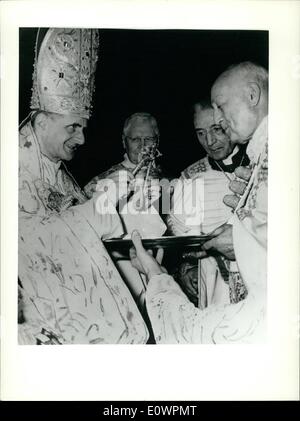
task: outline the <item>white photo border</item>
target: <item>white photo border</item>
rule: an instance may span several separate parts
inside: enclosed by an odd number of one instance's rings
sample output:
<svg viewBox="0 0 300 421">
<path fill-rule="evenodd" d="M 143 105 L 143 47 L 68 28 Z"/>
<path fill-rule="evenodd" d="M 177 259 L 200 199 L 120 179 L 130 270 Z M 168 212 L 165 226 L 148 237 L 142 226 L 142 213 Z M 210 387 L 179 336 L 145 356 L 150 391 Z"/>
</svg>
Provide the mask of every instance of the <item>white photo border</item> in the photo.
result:
<svg viewBox="0 0 300 421">
<path fill-rule="evenodd" d="M 292 1 L 137 1 L 122 0 L 98 1 L 7 1 L 1 2 L 1 243 L 1 348 L 2 400 L 254 400 L 293 400 L 298 398 L 299 289 L 298 284 L 299 258 L 299 139 L 300 21 L 300 3 Z M 269 123 L 269 187 L 268 310 L 268 339 L 266 344 L 227 346 L 192 345 L 140 346 L 126 345 L 43 347 L 17 345 L 17 237 L 18 165 L 18 61 L 19 27 L 82 27 L 132 29 L 240 29 L 269 31 L 270 104 Z"/>
</svg>

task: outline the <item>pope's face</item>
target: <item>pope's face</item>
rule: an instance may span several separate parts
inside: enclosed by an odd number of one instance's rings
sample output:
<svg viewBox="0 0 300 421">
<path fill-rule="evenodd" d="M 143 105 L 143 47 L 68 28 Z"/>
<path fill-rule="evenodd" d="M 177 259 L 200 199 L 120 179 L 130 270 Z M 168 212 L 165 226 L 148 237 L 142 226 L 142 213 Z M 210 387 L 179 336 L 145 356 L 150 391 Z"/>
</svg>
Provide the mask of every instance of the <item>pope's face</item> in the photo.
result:
<svg viewBox="0 0 300 421">
<path fill-rule="evenodd" d="M 216 160 L 222 160 L 229 156 L 232 151 L 234 146 L 222 128 L 214 123 L 214 114 L 213 109 L 207 109 L 201 110 L 197 109 L 195 113 L 194 118 L 194 124 L 196 133 L 199 141 L 201 145 L 205 150 L 207 152 L 208 156 Z"/>
<path fill-rule="evenodd" d="M 132 124 L 128 133 L 124 140 L 124 145 L 129 159 L 132 163 L 137 164 L 139 163 L 140 153 L 144 146 L 151 146 L 157 144 L 157 137 L 152 126 L 149 122 L 137 122 Z"/>
<path fill-rule="evenodd" d="M 221 124 L 226 133 L 230 138 L 232 142 L 242 144 L 246 143 L 251 137 L 255 129 L 255 119 L 253 113 L 250 108 L 245 91 L 245 85 L 241 80 L 232 78 L 231 79 L 227 78 L 216 82 L 212 88 L 211 98 L 214 111 L 214 119 L 217 124 Z"/>
<path fill-rule="evenodd" d="M 47 116 L 47 121 L 44 132 L 42 152 L 51 160 L 55 162 L 62 160 L 70 161 L 73 158 L 78 147 L 84 144 L 85 140 L 83 132 L 87 124 L 87 120 L 83 118 L 69 115 L 58 115 L 52 114 Z"/>
</svg>

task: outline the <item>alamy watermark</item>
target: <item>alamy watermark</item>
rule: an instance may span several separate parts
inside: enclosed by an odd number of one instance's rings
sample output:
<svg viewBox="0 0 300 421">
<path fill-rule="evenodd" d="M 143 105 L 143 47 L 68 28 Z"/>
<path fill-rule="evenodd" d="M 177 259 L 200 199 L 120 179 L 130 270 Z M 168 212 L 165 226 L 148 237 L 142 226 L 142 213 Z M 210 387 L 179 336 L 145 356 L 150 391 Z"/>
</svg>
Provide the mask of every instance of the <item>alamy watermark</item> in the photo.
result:
<svg viewBox="0 0 300 421">
<path fill-rule="evenodd" d="M 178 179 L 169 180 L 165 178 L 161 179 L 150 179 L 146 182 L 142 179 L 137 178 L 130 182 L 122 173 L 116 181 L 108 178 L 98 181 L 94 188 L 95 194 L 99 194 L 96 200 L 96 210 L 100 213 L 114 213 L 122 211 L 122 214 L 131 214 L 136 215 L 140 214 L 147 215 L 159 213 L 163 215 L 170 215 L 184 217 L 186 224 L 191 226 L 198 225 L 203 221 L 204 213 L 203 202 L 204 204 L 204 182 L 203 178 L 197 178 L 192 180 Z"/>
</svg>

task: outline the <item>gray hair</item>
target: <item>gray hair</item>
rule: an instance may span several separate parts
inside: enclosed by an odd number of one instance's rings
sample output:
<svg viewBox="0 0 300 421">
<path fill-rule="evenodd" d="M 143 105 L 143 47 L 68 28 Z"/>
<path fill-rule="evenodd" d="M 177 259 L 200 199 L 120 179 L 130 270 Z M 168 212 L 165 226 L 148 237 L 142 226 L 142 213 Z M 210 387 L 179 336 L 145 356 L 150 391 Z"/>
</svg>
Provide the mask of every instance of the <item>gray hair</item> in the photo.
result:
<svg viewBox="0 0 300 421">
<path fill-rule="evenodd" d="M 204 99 L 199 101 L 194 104 L 194 111 L 196 111 L 198 109 L 205 110 L 213 108 L 209 99 Z"/>
<path fill-rule="evenodd" d="M 197 113 L 207 110 L 213 110 L 213 108 L 209 99 L 204 99 L 195 103 L 193 107 L 194 109 L 194 124 L 196 119 Z"/>
<path fill-rule="evenodd" d="M 219 78 L 225 78 L 233 73 L 238 72 L 242 76 L 249 81 L 252 81 L 258 84 L 258 85 L 267 96 L 268 92 L 268 71 L 263 67 L 254 63 L 249 61 L 245 61 L 238 64 L 234 64 L 228 67 L 225 71 Z"/>
<path fill-rule="evenodd" d="M 159 131 L 156 119 L 149 113 L 143 112 L 138 112 L 133 114 L 127 118 L 124 124 L 123 131 L 123 138 L 127 136 L 130 130 L 132 125 L 137 122 L 141 122 L 142 123 L 147 122 L 151 125 L 156 136 L 159 138 Z"/>
</svg>

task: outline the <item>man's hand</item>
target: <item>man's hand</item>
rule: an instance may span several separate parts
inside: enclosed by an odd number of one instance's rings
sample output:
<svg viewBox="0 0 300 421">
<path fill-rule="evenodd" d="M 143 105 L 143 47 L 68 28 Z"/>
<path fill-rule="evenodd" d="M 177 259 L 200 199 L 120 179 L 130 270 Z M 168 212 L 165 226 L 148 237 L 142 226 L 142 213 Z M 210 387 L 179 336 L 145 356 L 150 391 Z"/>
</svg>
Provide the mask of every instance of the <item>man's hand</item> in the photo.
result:
<svg viewBox="0 0 300 421">
<path fill-rule="evenodd" d="M 202 250 L 196 252 L 192 252 L 184 253 L 183 257 L 188 259 L 190 258 L 199 259 L 209 256 L 213 252 L 217 252 L 220 254 L 224 255 L 227 259 L 231 260 L 235 260 L 235 255 L 233 247 L 232 226 L 233 225 L 225 224 L 213 231 L 210 235 L 214 237 L 206 242 L 202 245 Z"/>
<path fill-rule="evenodd" d="M 197 304 L 198 300 L 198 263 L 194 264 L 189 263 L 185 262 L 180 265 L 178 281 L 182 289 L 193 303 Z"/>
<path fill-rule="evenodd" d="M 134 248 L 131 248 L 129 253 L 132 265 L 135 268 L 141 273 L 143 273 L 147 276 L 148 280 L 155 275 L 160 275 L 158 274 L 166 273 L 166 271 L 161 265 L 163 257 L 163 250 L 158 248 L 156 259 L 153 256 L 151 251 L 146 251 L 142 244 L 141 237 L 138 231 L 134 230 L 132 233 L 132 241 L 134 245 Z"/>
<path fill-rule="evenodd" d="M 215 237 L 203 244 L 202 248 L 209 253 L 211 251 L 215 251 L 223 255 L 230 260 L 235 260 L 235 254 L 233 246 L 232 225 L 225 224 L 213 231 L 211 235 Z"/>
<path fill-rule="evenodd" d="M 189 260 L 201 259 L 207 257 L 208 255 L 206 251 L 204 250 L 200 250 L 202 251 L 193 252 L 195 251 L 189 252 L 184 252 L 183 254 L 183 258 Z"/>
<path fill-rule="evenodd" d="M 236 177 L 240 178 L 242 180 L 236 180 L 236 179 L 230 182 L 229 186 L 230 190 L 235 194 L 231 195 L 228 195 L 224 196 L 223 200 L 224 204 L 225 204 L 233 209 L 235 209 L 237 206 L 239 202 L 240 198 L 243 194 L 246 188 L 248 182 L 251 176 L 252 171 L 248 168 L 244 167 L 240 167 L 236 168 L 235 173 Z"/>
</svg>

